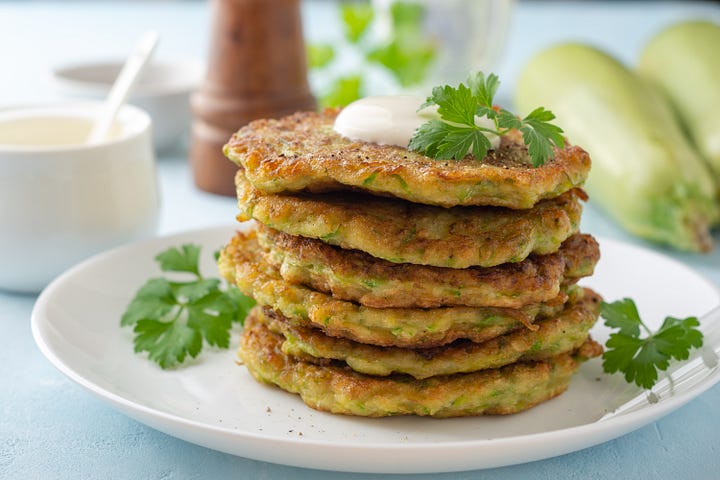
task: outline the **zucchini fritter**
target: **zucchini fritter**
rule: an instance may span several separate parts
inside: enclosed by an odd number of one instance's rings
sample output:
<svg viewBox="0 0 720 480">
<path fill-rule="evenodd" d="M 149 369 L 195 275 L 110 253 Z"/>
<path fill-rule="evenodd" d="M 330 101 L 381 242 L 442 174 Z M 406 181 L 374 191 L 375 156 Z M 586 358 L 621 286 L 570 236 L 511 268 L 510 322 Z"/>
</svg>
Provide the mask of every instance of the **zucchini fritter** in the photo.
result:
<svg viewBox="0 0 720 480">
<path fill-rule="evenodd" d="M 574 351 L 586 341 L 589 329 L 594 325 L 598 317 L 601 297 L 587 289 L 580 302 L 569 305 L 555 317 L 539 321 L 537 330 L 533 331 L 526 329 L 518 330 L 481 343 L 460 340 L 446 346 L 426 349 L 413 349 L 393 347 L 378 347 L 326 336 L 318 329 L 294 326 L 277 315 L 267 314 L 259 306 L 254 316 L 273 332 L 285 336 L 281 349 L 285 354 L 306 361 L 323 364 L 330 360 L 341 360 L 356 372 L 372 375 L 385 376 L 395 373 L 407 374 L 419 379 L 440 375 L 470 372 L 501 367 L 517 361 L 532 361 L 545 360 L 553 356 Z"/>
<path fill-rule="evenodd" d="M 576 286 L 569 287 L 567 295 L 564 291 L 550 302 L 528 305 L 518 309 L 494 307 L 442 307 L 433 309 L 411 308 L 378 309 L 336 299 L 326 293 L 318 292 L 303 286 L 289 284 L 282 279 L 276 269 L 262 260 L 254 231 L 246 233 L 239 232 L 222 251 L 218 263 L 221 274 L 230 282 L 236 284 L 243 293 L 254 298 L 258 304 L 275 309 L 295 325 L 310 326 L 322 329 L 327 335 L 348 338 L 359 342 L 382 346 L 417 347 L 425 348 L 447 344 L 459 338 L 466 338 L 479 343 L 520 328 L 538 329 L 533 323 L 537 319 L 553 316 L 561 311 L 569 294 L 573 299 L 583 295 L 582 289 Z"/>
<path fill-rule="evenodd" d="M 318 195 L 311 197 L 303 195 L 268 195 L 254 188 L 239 170 L 236 177 L 237 193 L 240 212 L 237 218 L 241 221 L 253 218 L 266 225 L 289 234 L 313 238 L 347 249 L 356 249 L 394 263 L 409 263 L 454 268 L 466 268 L 472 266 L 490 267 L 508 262 L 520 262 L 532 253 L 545 254 L 556 252 L 563 242 L 578 230 L 582 208 L 580 200 L 586 198 L 580 189 L 571 190 L 556 198 L 542 201 L 530 210 L 512 210 L 496 207 L 457 207 L 448 209 L 411 203 L 401 200 L 368 196 L 353 192 Z"/>
<path fill-rule="evenodd" d="M 512 414 L 529 408 L 565 391 L 573 374 L 583 359 L 598 355 L 601 350 L 598 344 L 589 340 L 581 347 L 576 355 L 562 354 L 540 362 L 516 363 L 500 368 L 477 372 L 433 377 L 420 380 L 404 375 L 378 377 L 361 374 L 339 364 L 321 365 L 301 361 L 284 354 L 281 349 L 283 337 L 273 333 L 255 319 L 252 313 L 245 320 L 245 328 L 240 340 L 238 355 L 251 374 L 259 381 L 276 385 L 287 391 L 299 394 L 307 405 L 313 408 L 334 413 L 373 417 L 408 414 L 441 417 L 466 416 L 486 414 Z"/>
<path fill-rule="evenodd" d="M 462 160 L 439 161 L 400 147 L 348 140 L 333 131 L 333 123 L 338 111 L 327 111 L 322 114 L 311 112 L 298 113 L 278 120 L 257 120 L 239 130 L 224 148 L 225 155 L 245 170 L 247 177 L 255 187 L 267 193 L 308 191 L 313 193 L 353 189 L 400 198 L 411 202 L 446 207 L 465 205 L 491 205 L 519 209 L 530 208 L 542 199 L 552 198 L 584 183 L 590 169 L 590 159 L 585 151 L 575 146 L 554 150 L 554 158 L 539 168 L 532 167 L 527 150 L 518 131 L 504 137 L 500 147 L 488 153 L 485 159 L 479 160 L 470 155 Z"/>
<path fill-rule="evenodd" d="M 460 269 L 393 263 L 376 258 L 357 250 L 344 250 L 313 239 L 286 234 L 258 224 L 256 236 L 263 249 L 263 259 L 276 267 L 286 282 L 305 285 L 339 299 L 357 302 L 363 305 L 378 308 L 461 306 L 490 306 L 516 308 L 553 299 L 559 294 L 562 285 L 576 282 L 579 278 L 591 275 L 600 255 L 597 242 L 589 235 L 575 234 L 563 243 L 558 253 L 543 255 L 532 255 L 521 262 L 504 264 L 487 268 L 475 267 Z"/>
</svg>

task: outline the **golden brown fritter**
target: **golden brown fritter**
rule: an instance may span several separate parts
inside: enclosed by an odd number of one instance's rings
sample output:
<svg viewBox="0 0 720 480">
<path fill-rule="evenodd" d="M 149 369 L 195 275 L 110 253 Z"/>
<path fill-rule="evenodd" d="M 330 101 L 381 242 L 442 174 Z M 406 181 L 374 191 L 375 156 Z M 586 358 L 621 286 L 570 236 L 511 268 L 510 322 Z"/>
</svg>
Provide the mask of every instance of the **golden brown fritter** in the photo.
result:
<svg viewBox="0 0 720 480">
<path fill-rule="evenodd" d="M 396 415 L 417 415 L 443 417 L 517 413 L 553 397 L 566 390 L 572 375 L 584 358 L 600 354 L 599 345 L 589 340 L 576 355 L 562 354 L 540 362 L 516 363 L 501 368 L 469 373 L 439 376 L 418 380 L 402 375 L 379 377 L 358 373 L 340 364 L 319 365 L 289 357 L 282 352 L 283 336 L 272 333 L 251 315 L 246 319 L 245 328 L 240 340 L 238 355 L 248 370 L 258 381 L 276 385 L 287 391 L 299 394 L 307 405 L 313 408 L 334 413 L 373 417 Z"/>
<path fill-rule="evenodd" d="M 284 280 L 289 283 L 306 285 L 316 290 L 332 294 L 334 298 L 357 302 L 363 305 L 378 308 L 461 306 L 490 306 L 516 308 L 553 299 L 560 293 L 560 287 L 592 274 L 595 265 L 599 259 L 598 243 L 589 235 L 575 234 L 564 242 L 557 253 L 531 256 L 519 263 L 509 263 L 487 268 L 475 267 L 460 269 L 393 263 L 373 257 L 358 250 L 345 250 L 314 239 L 286 234 L 259 224 L 257 228 L 258 240 L 263 249 L 263 259 L 277 268 Z"/>
<path fill-rule="evenodd" d="M 564 292 L 549 302 L 534 304 L 517 309 L 493 307 L 444 307 L 432 309 L 410 308 L 377 309 L 334 298 L 330 295 L 298 285 L 289 284 L 282 279 L 276 269 L 262 260 L 254 232 L 238 233 L 222 251 L 218 263 L 221 274 L 230 282 L 236 284 L 243 293 L 254 298 L 258 304 L 276 310 L 294 324 L 319 328 L 331 336 L 348 338 L 359 342 L 383 346 L 416 347 L 429 347 L 447 344 L 459 338 L 466 338 L 479 343 L 523 327 L 533 329 L 537 328 L 533 323 L 536 319 L 545 318 L 559 313 L 568 297 Z M 574 299 L 583 294 L 581 287 L 573 286 L 567 292 Z"/>
<path fill-rule="evenodd" d="M 341 360 L 357 372 L 372 375 L 385 376 L 395 373 L 407 374 L 419 379 L 440 375 L 470 372 L 500 367 L 519 361 L 540 361 L 560 354 L 574 352 L 587 340 L 589 331 L 598 318 L 601 298 L 591 290 L 587 290 L 579 302 L 569 305 L 555 317 L 539 321 L 537 330 L 520 329 L 482 343 L 461 340 L 445 346 L 426 349 L 413 349 L 393 347 L 379 347 L 327 336 L 318 329 L 293 326 L 286 320 L 277 315 L 267 314 L 259 306 L 253 316 L 273 332 L 284 335 L 282 351 L 289 356 L 315 363 L 326 364 L 328 360 Z"/>
<path fill-rule="evenodd" d="M 375 197 L 353 192 L 310 196 L 302 195 L 267 195 L 252 187 L 240 171 L 236 177 L 240 221 L 253 218 L 266 225 L 289 234 L 313 238 L 347 249 L 356 249 L 394 263 L 409 263 L 454 268 L 466 268 L 470 266 L 488 267 L 508 262 L 520 262 L 532 253 L 547 254 L 557 251 L 561 243 L 578 230 L 582 208 L 580 200 L 585 198 L 582 190 L 574 189 L 556 198 L 542 201 L 530 210 L 512 210 L 496 207 L 457 207 L 448 209 L 410 203 L 402 200 Z"/>
<path fill-rule="evenodd" d="M 299 113 L 277 120 L 260 120 L 250 123 L 235 134 L 223 150 L 228 158 L 245 169 L 248 178 L 256 188 L 267 193 L 296 192 L 305 190 L 313 193 L 343 190 L 363 190 L 379 195 L 391 196 L 417 203 L 447 207 L 463 205 L 491 205 L 526 210 L 542 199 L 555 197 L 584 183 L 590 169 L 590 159 L 585 151 L 575 145 L 553 150 L 555 158 L 539 168 L 533 168 L 519 132 L 506 136 L 497 150 L 492 150 L 482 162 L 470 155 L 462 160 L 436 160 L 400 147 L 348 140 L 333 131 L 333 123 L 338 111 L 310 112 Z"/>
</svg>

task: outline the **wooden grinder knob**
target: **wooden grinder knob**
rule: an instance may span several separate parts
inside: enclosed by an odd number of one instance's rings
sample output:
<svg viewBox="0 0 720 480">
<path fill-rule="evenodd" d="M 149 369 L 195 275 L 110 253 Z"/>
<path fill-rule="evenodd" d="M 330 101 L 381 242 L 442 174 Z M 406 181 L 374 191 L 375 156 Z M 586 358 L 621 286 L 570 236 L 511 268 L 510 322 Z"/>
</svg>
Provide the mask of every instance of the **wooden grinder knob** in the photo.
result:
<svg viewBox="0 0 720 480">
<path fill-rule="evenodd" d="M 302 110 L 315 110 L 316 103 L 309 88 L 299 0 L 213 0 L 212 33 L 207 75 L 202 87 L 191 99 L 191 106 L 194 116 L 190 149 L 190 160 L 196 186 L 205 191 L 231 196 L 235 196 L 234 177 L 237 167 L 223 155 L 222 148 L 234 132 L 253 119 L 278 117 Z"/>
</svg>

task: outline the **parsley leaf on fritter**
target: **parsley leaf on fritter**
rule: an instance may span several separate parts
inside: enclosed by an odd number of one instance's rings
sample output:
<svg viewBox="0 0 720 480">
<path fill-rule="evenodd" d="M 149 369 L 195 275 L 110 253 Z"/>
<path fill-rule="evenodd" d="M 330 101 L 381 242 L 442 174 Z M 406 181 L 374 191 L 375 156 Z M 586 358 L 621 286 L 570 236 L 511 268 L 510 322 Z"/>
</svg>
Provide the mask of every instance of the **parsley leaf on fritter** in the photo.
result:
<svg viewBox="0 0 720 480">
<path fill-rule="evenodd" d="M 493 107 L 494 97 L 500 84 L 497 75 L 491 74 L 486 77 L 482 72 L 476 72 L 467 79 L 467 86 L 461 82 L 457 88 L 447 85 L 433 88 L 432 93 L 421 108 L 437 105 L 440 119 L 432 119 L 417 129 L 410 141 L 408 148 L 436 159 L 463 159 L 469 151 L 478 159 L 483 160 L 491 146 L 487 135 L 505 135 L 513 128 L 521 132 L 533 165 L 537 167 L 543 165 L 548 159 L 553 157 L 553 146 L 564 148 L 564 140 L 561 128 L 551 123 L 555 116 L 549 111 L 540 106 L 522 119 L 503 109 Z M 495 128 L 488 128 L 477 124 L 476 117 L 485 117 L 493 122 Z"/>
</svg>

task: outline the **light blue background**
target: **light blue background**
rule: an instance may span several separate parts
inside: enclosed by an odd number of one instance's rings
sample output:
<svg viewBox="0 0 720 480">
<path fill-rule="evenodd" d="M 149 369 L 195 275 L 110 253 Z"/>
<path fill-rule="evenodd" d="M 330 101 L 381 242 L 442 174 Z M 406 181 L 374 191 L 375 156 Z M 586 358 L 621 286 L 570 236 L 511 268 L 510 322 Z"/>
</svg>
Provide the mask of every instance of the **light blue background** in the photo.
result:
<svg viewBox="0 0 720 480">
<path fill-rule="evenodd" d="M 313 479 L 354 479 L 395 477 L 313 471 L 252 461 L 203 448 L 157 432 L 118 413 L 65 378 L 43 358 L 32 341 L 29 319 L 35 297 L 0 293 L 0 479 L 190 479 L 194 478 Z M 124 56 L 142 31 L 154 27 L 162 33 L 159 58 L 204 57 L 208 42 L 209 10 L 207 3 L 179 2 L 42 3 L 17 1 L 0 3 L 0 105 L 32 102 L 56 97 L 48 74 L 51 66 L 65 61 Z M 558 478 L 717 479 L 720 466 L 720 384 L 664 419 L 628 435 L 593 448 L 547 460 L 491 470 L 433 475 L 416 475 L 412 478 L 457 479 Z M 630 64 L 634 61 L 642 44 L 661 26 L 684 18 L 707 17 L 720 21 L 720 10 L 716 4 L 684 2 L 639 3 L 623 2 L 532 2 L 517 5 L 504 60 L 496 69 L 504 83 L 500 95 L 509 98 L 515 77 L 526 60 L 545 45 L 560 40 L 581 40 L 603 47 Z M 160 234 L 230 223 L 236 212 L 235 200 L 198 192 L 192 184 L 184 147 L 157 160 L 163 200 Z M 324 4 L 305 4 L 306 33 L 315 39 L 332 32 Z M 640 243 L 627 237 L 590 205 L 584 219 L 584 231 Z M 670 253 L 720 284 L 720 253 L 705 256 Z"/>
</svg>

